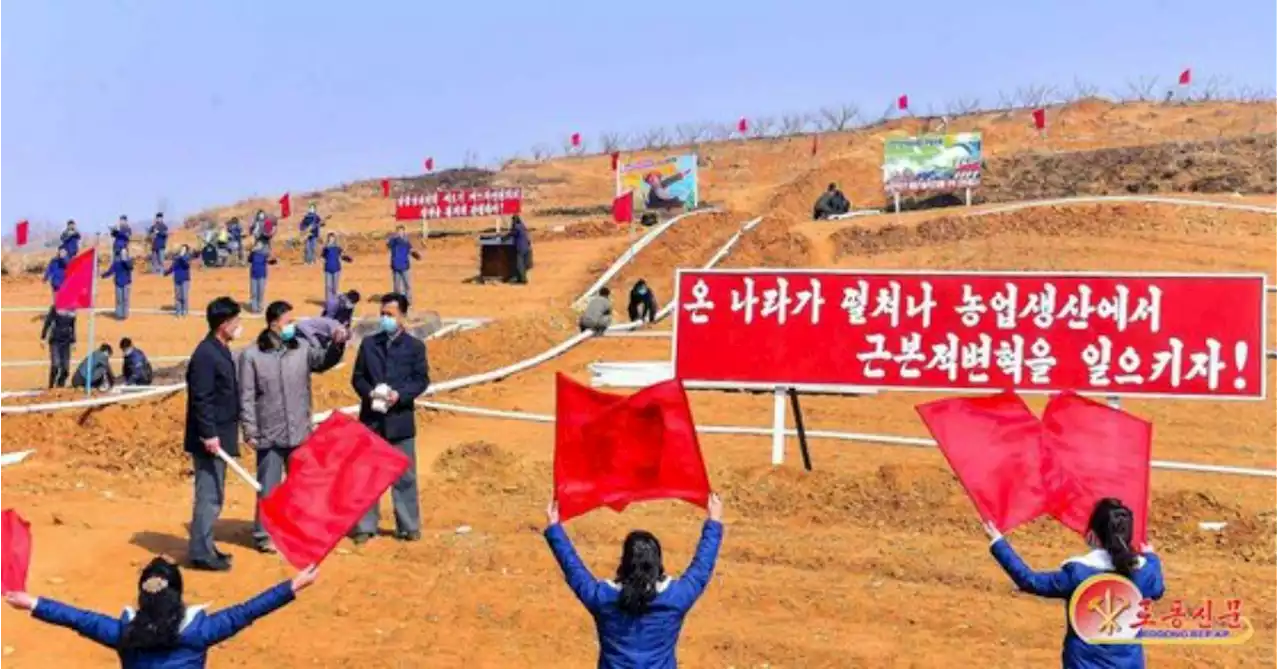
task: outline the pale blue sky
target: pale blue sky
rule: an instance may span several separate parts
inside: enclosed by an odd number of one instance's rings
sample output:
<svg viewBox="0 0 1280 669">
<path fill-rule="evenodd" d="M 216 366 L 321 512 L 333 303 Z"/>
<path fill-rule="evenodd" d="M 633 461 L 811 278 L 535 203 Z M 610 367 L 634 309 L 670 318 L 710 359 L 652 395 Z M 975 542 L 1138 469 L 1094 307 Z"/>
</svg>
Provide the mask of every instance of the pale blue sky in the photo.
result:
<svg viewBox="0 0 1280 669">
<path fill-rule="evenodd" d="M 468 2 L 288 0 L 30 0 L 4 3 L 0 19 L 1 217 L 6 233 L 17 219 L 76 220 L 95 229 L 123 214 L 147 220 L 163 198 L 174 216 L 245 197 L 319 188 L 343 181 L 420 172 L 423 157 L 433 154 L 438 168 L 456 164 L 471 149 L 484 161 L 524 151 L 540 141 L 556 147 L 575 129 L 593 144 L 603 130 L 636 131 L 655 125 L 810 110 L 827 103 L 850 101 L 877 115 L 898 93 L 908 92 L 916 109 L 970 95 L 994 103 L 997 91 L 1028 84 L 1070 85 L 1075 76 L 1111 92 L 1139 75 L 1159 75 L 1171 82 L 1183 67 L 1194 67 L 1199 82 L 1215 74 L 1243 86 L 1276 88 L 1276 3 L 1270 0 L 1115 0 L 869 3 L 849 1 L 615 3 L 606 1 Z"/>
</svg>

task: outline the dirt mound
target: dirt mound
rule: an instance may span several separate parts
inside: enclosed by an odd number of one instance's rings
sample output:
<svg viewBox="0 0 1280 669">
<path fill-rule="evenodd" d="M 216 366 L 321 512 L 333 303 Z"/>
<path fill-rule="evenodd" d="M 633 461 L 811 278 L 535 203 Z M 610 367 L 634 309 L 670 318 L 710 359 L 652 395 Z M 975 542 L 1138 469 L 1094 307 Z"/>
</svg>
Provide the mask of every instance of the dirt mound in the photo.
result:
<svg viewBox="0 0 1280 669">
<path fill-rule="evenodd" d="M 671 298 L 676 268 L 700 268 L 751 216 L 735 211 L 696 215 L 679 221 L 649 244 L 632 262 L 625 266 L 608 284 L 614 295 L 615 318 L 620 313 L 625 314 L 627 297 L 633 284 L 642 277 L 654 291 L 660 305 Z"/>
<path fill-rule="evenodd" d="M 741 237 L 738 243 L 722 264 L 723 267 L 747 268 L 752 267 L 803 267 L 811 265 L 814 258 L 815 250 L 811 241 L 802 235 L 790 231 L 790 221 L 776 215 L 771 215 L 766 217 L 751 232 Z"/>
<path fill-rule="evenodd" d="M 856 226 L 843 229 L 829 235 L 836 257 L 874 254 L 999 235 L 1027 235 L 1049 237 L 1095 236 L 1121 234 L 1183 234 L 1209 232 L 1230 226 L 1235 231 L 1245 230 L 1260 237 L 1276 235 L 1275 215 L 1204 208 L 1179 208 L 1168 205 L 1125 203 L 1039 207 L 1004 213 L 980 216 L 959 214 L 908 224 L 892 223 L 878 227 Z M 1039 263 L 1041 259 L 1027 258 L 1029 264 Z"/>
<path fill-rule="evenodd" d="M 1276 193 L 1277 135 L 1271 134 L 1198 142 L 1171 142 L 1142 146 L 1120 147 L 1058 153 L 1024 152 L 990 159 L 985 166 L 980 194 L 984 200 L 994 202 L 1052 198 L 1081 195 L 1128 194 L 1166 192 L 1209 192 Z"/>
</svg>

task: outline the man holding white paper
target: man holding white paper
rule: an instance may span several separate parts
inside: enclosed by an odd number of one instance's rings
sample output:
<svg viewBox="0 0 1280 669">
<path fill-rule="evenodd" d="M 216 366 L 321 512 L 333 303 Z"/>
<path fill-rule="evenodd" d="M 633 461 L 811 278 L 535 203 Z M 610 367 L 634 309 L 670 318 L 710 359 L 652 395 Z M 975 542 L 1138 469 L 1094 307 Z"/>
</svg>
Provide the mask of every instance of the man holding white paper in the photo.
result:
<svg viewBox="0 0 1280 669">
<path fill-rule="evenodd" d="M 361 399 L 360 419 L 362 423 L 410 458 L 410 466 L 393 485 L 391 493 L 396 525 L 396 538 L 405 541 L 418 541 L 421 537 L 419 501 L 416 479 L 414 400 L 426 390 L 429 382 L 425 344 L 405 331 L 404 324 L 408 307 L 408 298 L 398 292 L 382 296 L 379 332 L 362 340 L 353 370 L 352 386 Z M 353 530 L 352 539 L 359 545 L 378 533 L 379 506 L 375 503 Z"/>
</svg>

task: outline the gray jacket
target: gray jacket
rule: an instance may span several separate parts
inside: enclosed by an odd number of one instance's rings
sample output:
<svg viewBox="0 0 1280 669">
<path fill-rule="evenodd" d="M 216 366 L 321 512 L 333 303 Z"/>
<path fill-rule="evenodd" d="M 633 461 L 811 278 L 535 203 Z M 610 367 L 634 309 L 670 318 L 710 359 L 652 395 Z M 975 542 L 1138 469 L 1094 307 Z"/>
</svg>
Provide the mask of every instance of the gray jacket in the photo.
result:
<svg viewBox="0 0 1280 669">
<path fill-rule="evenodd" d="M 579 322 L 580 329 L 600 331 L 606 329 L 611 323 L 611 315 L 612 307 L 609 298 L 598 295 L 590 299 L 580 317 Z"/>
<path fill-rule="evenodd" d="M 245 349 L 238 364 L 241 396 L 241 430 L 246 441 L 252 441 L 258 449 L 297 446 L 311 433 L 312 425 L 311 373 L 327 371 L 341 360 L 346 345 L 332 344 L 326 348 L 314 347 L 299 337 L 286 344 L 270 330 L 264 330 L 254 345 Z"/>
</svg>

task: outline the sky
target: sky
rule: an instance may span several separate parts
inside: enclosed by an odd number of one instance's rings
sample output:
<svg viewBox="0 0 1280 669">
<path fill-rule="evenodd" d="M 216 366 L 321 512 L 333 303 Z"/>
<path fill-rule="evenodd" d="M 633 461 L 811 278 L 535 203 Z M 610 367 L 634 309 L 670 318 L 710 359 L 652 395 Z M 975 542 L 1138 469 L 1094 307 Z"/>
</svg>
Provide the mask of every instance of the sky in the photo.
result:
<svg viewBox="0 0 1280 669">
<path fill-rule="evenodd" d="M 61 222 L 73 217 L 86 229 L 100 229 L 123 213 L 145 222 L 162 206 L 172 218 L 246 198 L 318 189 L 348 181 L 419 173 L 428 155 L 439 169 L 459 164 L 470 151 L 485 163 L 523 153 L 540 143 L 558 148 L 576 130 L 592 145 L 606 131 L 634 132 L 654 126 L 814 110 L 824 105 L 851 102 L 878 116 L 898 94 L 908 93 L 915 110 L 973 97 L 993 105 L 999 92 L 1035 84 L 1071 88 L 1077 78 L 1112 93 L 1140 76 L 1160 76 L 1167 85 L 1189 66 L 1200 83 L 1215 75 L 1235 86 L 1276 89 L 1276 3 L 1268 0 L 1011 2 L 1007 1 L 871 3 L 831 0 L 668 2 L 635 7 L 613 2 L 562 0 L 552 3 L 293 0 L 44 0 L 5 3 L 0 14 L 0 220 L 7 234 L 17 220 Z"/>
</svg>

